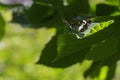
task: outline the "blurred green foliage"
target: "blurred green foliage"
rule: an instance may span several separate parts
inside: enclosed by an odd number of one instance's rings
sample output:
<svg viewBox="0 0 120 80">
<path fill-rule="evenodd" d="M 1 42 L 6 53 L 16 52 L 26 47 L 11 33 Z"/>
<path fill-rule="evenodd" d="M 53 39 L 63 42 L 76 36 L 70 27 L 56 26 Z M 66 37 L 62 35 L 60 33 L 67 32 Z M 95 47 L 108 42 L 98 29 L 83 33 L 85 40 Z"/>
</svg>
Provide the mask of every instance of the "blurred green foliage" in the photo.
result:
<svg viewBox="0 0 120 80">
<path fill-rule="evenodd" d="M 3 18 L 1 14 L 0 17 L 0 40 L 1 40 L 5 32 L 5 23 Z"/>
<path fill-rule="evenodd" d="M 1 39 L 0 46 L 0 80 L 91 80 L 111 80 L 114 78 L 117 64 L 120 58 L 120 36 L 119 38 L 120 30 L 120 1 L 118 0 L 62 0 L 33 0 L 33 4 L 29 7 L 24 6 L 24 4 L 0 4 L 0 41 Z M 99 24 L 91 28 L 89 33 L 85 37 L 81 39 L 77 39 L 74 35 L 65 33 L 65 29 L 62 20 L 67 20 L 73 23 L 71 19 L 72 17 L 73 19 L 77 16 L 88 18 L 94 23 L 98 23 Z M 67 69 L 60 69 L 65 68 Z"/>
</svg>

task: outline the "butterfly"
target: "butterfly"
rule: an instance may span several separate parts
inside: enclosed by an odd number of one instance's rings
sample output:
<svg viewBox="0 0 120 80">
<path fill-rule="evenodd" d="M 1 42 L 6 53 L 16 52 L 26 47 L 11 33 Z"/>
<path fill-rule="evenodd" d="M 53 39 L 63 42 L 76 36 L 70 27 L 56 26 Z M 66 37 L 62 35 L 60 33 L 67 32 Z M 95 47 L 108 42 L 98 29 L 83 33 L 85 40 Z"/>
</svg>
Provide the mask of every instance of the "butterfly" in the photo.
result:
<svg viewBox="0 0 120 80">
<path fill-rule="evenodd" d="M 69 27 L 67 28 L 70 34 L 72 34 L 77 35 L 75 36 L 79 39 L 82 39 L 84 37 L 89 33 L 91 28 L 95 26 L 95 25 L 99 23 L 93 23 L 92 20 L 88 19 L 84 19 L 79 17 L 75 18 L 74 19 L 70 21 L 64 20 L 62 21 Z"/>
</svg>

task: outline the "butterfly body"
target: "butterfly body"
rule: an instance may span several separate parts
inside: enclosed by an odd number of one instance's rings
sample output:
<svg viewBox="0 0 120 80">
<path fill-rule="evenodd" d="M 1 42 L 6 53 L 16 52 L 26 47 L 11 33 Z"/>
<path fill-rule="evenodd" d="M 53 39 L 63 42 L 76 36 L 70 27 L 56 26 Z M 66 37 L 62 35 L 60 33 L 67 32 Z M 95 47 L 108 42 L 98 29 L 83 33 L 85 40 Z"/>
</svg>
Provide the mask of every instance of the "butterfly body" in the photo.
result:
<svg viewBox="0 0 120 80">
<path fill-rule="evenodd" d="M 69 27 L 70 33 L 75 34 L 78 39 L 80 39 L 84 37 L 85 36 L 85 32 L 87 32 L 89 28 L 89 26 L 92 22 L 92 21 L 88 19 L 84 19 L 78 18 L 73 21 L 69 22 L 64 20 L 64 23 Z"/>
</svg>

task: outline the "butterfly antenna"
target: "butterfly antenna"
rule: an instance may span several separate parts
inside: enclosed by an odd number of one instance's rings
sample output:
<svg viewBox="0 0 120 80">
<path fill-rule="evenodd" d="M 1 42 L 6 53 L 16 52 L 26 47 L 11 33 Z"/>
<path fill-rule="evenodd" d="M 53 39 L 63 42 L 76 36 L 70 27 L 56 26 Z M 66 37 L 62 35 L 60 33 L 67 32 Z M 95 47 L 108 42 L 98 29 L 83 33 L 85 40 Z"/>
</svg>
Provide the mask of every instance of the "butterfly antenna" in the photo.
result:
<svg viewBox="0 0 120 80">
<path fill-rule="evenodd" d="M 63 19 L 63 23 L 67 25 L 71 30 L 72 28 L 71 24 L 67 21 L 68 20 Z"/>
</svg>

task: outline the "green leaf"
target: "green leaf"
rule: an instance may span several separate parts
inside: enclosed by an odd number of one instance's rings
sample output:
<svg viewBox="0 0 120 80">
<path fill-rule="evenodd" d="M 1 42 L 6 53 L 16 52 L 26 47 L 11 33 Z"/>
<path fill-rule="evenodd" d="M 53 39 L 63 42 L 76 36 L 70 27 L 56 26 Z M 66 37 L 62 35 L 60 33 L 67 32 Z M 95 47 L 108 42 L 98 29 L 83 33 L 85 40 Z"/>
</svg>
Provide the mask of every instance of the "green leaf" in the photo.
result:
<svg viewBox="0 0 120 80">
<path fill-rule="evenodd" d="M 67 5 L 65 6 L 64 7 L 62 11 L 63 13 L 64 11 L 64 17 L 67 18 L 71 18 L 72 17 L 81 15 L 82 16 L 88 16 L 89 12 L 90 12 L 90 8 L 88 0 L 67 0 Z"/>
<path fill-rule="evenodd" d="M 5 24 L 4 20 L 0 14 L 0 41 L 4 35 L 5 31 Z"/>
<path fill-rule="evenodd" d="M 113 38 L 116 36 L 119 36 L 120 30 L 118 25 L 117 27 L 119 20 L 120 19 L 114 19 L 114 17 L 110 18 L 102 17 L 96 18 L 96 21 L 98 21 L 99 18 L 101 22 L 103 21 L 103 22 L 110 19 L 110 20 L 112 19 L 116 22 L 113 24 L 109 25 L 109 27 L 104 28 L 104 29 L 97 32 L 93 34 L 82 39 L 78 39 L 74 36 L 69 34 L 62 34 L 62 33 L 58 35 L 57 34 L 54 41 L 54 37 L 52 42 L 51 40 L 46 46 L 43 51 L 39 61 L 38 63 L 43 64 L 48 66 L 57 67 L 65 67 L 69 66 L 78 62 L 80 62 L 84 60 L 86 55 L 89 51 L 91 47 L 92 46 L 103 41 L 108 39 Z M 111 41 L 109 42 L 107 42 L 106 45 L 109 45 L 109 44 Z M 112 47 L 113 49 L 116 45 Z M 119 16 L 116 17 L 119 18 Z M 111 45 L 112 45 L 111 43 L 110 46 Z M 111 52 L 110 54 L 112 54 Z"/>
<path fill-rule="evenodd" d="M 53 67 L 59 67 L 63 68 L 68 67 L 76 63 L 81 62 L 83 61 L 85 56 L 89 50 L 90 48 L 88 48 L 90 47 L 83 49 L 76 52 L 73 52 L 75 53 L 64 57 L 57 60 L 56 61 L 56 57 L 52 62 L 54 63 L 51 63 L 55 66 Z"/>
<path fill-rule="evenodd" d="M 115 59 L 118 60 L 120 60 L 120 36 L 119 38 L 118 41 L 119 39 L 118 46 L 118 50 L 117 55 Z"/>
<path fill-rule="evenodd" d="M 0 10 L 12 9 L 13 8 L 22 7 L 22 5 L 20 4 L 4 4 L 0 3 Z"/>
<path fill-rule="evenodd" d="M 99 16 L 107 16 L 111 14 L 117 10 L 118 10 L 118 7 L 116 6 L 105 4 L 98 4 L 96 7 L 96 15 Z"/>
<path fill-rule="evenodd" d="M 94 26 L 93 24 L 94 28 L 93 26 L 90 31 L 87 35 L 88 36 L 93 34 L 99 31 L 105 29 L 103 28 L 109 27 L 110 24 L 114 23 L 114 20 L 109 20 L 109 21 L 98 23 L 96 23 L 98 24 Z M 91 26 L 92 26 L 92 25 L 91 24 Z"/>
<path fill-rule="evenodd" d="M 119 20 L 120 15 L 116 16 L 101 16 L 93 18 L 92 19 L 93 22 L 103 22 L 111 20 L 115 20 L 113 21 L 116 22 L 118 23 L 118 22 L 120 19 Z"/>
<path fill-rule="evenodd" d="M 87 47 L 90 47 L 92 45 L 102 41 L 110 37 L 113 37 L 118 36 L 119 31 L 116 31 L 119 29 L 115 29 L 119 27 L 120 26 L 115 26 L 119 24 L 118 23 L 114 23 L 114 26 L 113 24 L 109 25 L 110 26 L 93 34 L 82 39 L 78 39 L 74 37 L 72 37 L 72 36 L 68 34 L 64 34 L 60 35 L 59 40 L 58 38 L 58 42 L 59 46 L 58 44 L 58 50 L 57 59 L 61 58 L 68 55 L 73 54 L 78 51 L 83 49 Z M 106 22 L 105 25 L 100 26 L 103 27 L 103 26 L 106 27 Z M 117 22 L 116 19 L 115 21 Z"/>
<path fill-rule="evenodd" d="M 28 19 L 27 20 L 27 15 L 26 14 L 22 12 L 23 13 L 14 12 L 13 13 L 12 17 L 13 17 L 11 22 L 18 23 L 22 25 L 24 28 L 24 25 L 29 25 L 30 23 Z"/>
<path fill-rule="evenodd" d="M 106 80 L 113 80 L 113 79 L 115 76 L 116 69 L 117 65 L 118 64 L 114 63 L 109 66 L 109 70 L 107 75 Z"/>
<path fill-rule="evenodd" d="M 43 5 L 34 3 L 30 9 L 26 12 L 28 16 L 29 21 L 34 24 L 40 24 L 43 20 L 43 22 L 47 20 L 48 17 L 52 17 L 52 16 L 54 13 L 53 7 L 51 6 Z"/>
<path fill-rule="evenodd" d="M 42 52 L 42 56 L 41 54 L 40 59 L 37 63 L 48 65 L 48 66 L 52 64 L 51 63 L 56 56 L 57 54 L 57 36 L 54 36 L 46 46 L 43 50 Z"/>
<path fill-rule="evenodd" d="M 101 61 L 96 61 L 98 62 L 93 62 L 93 63 L 89 69 L 84 73 L 84 77 L 88 77 L 89 76 L 93 78 L 97 76 L 99 76 L 100 70 L 100 69 L 103 65 Z"/>
<path fill-rule="evenodd" d="M 112 5 L 114 5 L 119 6 L 120 0 L 113 0 L 115 1 L 111 0 L 105 0 L 106 2 Z"/>
<path fill-rule="evenodd" d="M 57 1 L 53 0 L 35 0 L 35 3 L 38 3 L 44 5 L 52 6 L 56 9 L 60 9 L 63 5 L 63 0 L 55 0 Z"/>
<path fill-rule="evenodd" d="M 92 66 L 84 73 L 84 76 L 87 77 L 89 76 L 98 80 L 112 80 L 114 76 L 116 67 L 116 61 L 119 59 L 117 58 L 118 54 L 116 54 L 118 53 L 114 54 L 108 58 L 100 61 L 97 61 L 93 62 Z M 106 67 L 108 68 L 105 68 Z M 103 69 L 104 68 L 106 69 Z"/>
<path fill-rule="evenodd" d="M 41 54 L 39 61 L 36 63 L 41 64 L 48 66 L 55 67 L 61 67 L 62 68 L 70 66 L 73 64 L 78 63 L 76 62 L 81 62 L 84 58 L 86 54 L 89 50 L 89 48 L 86 48 L 75 53 L 77 54 L 73 55 L 75 54 L 69 55 L 61 59 L 57 60 L 55 60 L 55 59 L 57 55 L 57 51 L 58 53 L 57 48 L 57 44 L 58 46 L 57 41 L 58 41 L 57 38 L 59 36 L 55 35 L 57 36 L 54 36 L 51 40 L 46 46 L 42 52 L 42 56 Z"/>
<path fill-rule="evenodd" d="M 114 54 L 118 51 L 117 46 L 118 48 L 118 39 L 116 38 L 111 38 L 107 39 L 92 46 L 91 50 L 90 51 L 86 56 L 86 59 L 91 59 L 95 61 L 102 60 L 112 55 L 113 54 Z"/>
</svg>

